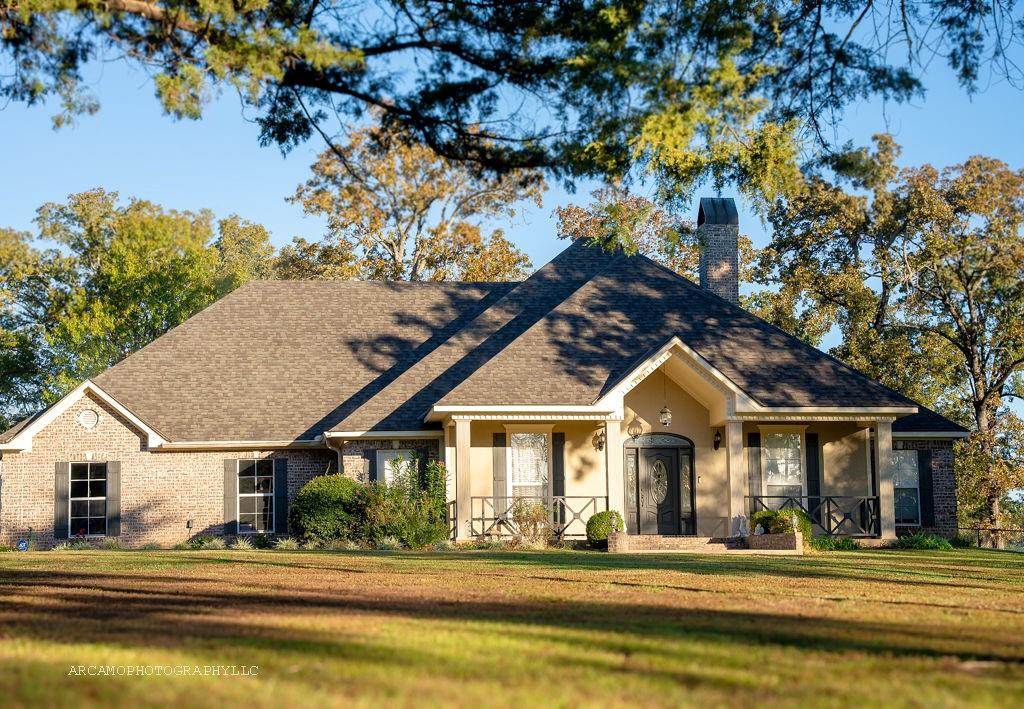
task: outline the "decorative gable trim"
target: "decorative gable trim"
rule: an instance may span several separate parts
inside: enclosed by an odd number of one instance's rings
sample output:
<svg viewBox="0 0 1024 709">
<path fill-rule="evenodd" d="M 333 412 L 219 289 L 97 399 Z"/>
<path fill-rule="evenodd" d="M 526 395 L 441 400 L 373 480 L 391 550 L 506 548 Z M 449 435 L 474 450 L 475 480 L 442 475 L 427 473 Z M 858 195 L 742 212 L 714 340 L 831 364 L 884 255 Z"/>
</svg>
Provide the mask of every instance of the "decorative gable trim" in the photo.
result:
<svg viewBox="0 0 1024 709">
<path fill-rule="evenodd" d="M 147 445 L 151 449 L 164 445 L 168 441 L 160 434 L 90 380 L 86 380 L 75 389 L 45 411 L 16 435 L 10 442 L 0 445 L 0 451 L 30 452 L 32 448 L 32 438 L 84 396 L 91 394 L 112 408 L 147 436 Z"/>
</svg>

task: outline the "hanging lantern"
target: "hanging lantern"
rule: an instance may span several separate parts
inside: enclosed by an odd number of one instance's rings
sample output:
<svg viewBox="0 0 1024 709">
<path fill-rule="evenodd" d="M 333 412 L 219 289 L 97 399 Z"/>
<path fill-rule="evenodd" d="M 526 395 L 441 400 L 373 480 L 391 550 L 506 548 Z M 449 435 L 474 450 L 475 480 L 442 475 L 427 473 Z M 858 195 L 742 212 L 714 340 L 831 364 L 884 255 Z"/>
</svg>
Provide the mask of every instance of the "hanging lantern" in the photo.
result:
<svg viewBox="0 0 1024 709">
<path fill-rule="evenodd" d="M 670 409 L 665 405 L 661 410 L 659 414 L 659 420 L 662 425 L 666 427 L 670 426 L 672 421 L 672 413 Z"/>
</svg>

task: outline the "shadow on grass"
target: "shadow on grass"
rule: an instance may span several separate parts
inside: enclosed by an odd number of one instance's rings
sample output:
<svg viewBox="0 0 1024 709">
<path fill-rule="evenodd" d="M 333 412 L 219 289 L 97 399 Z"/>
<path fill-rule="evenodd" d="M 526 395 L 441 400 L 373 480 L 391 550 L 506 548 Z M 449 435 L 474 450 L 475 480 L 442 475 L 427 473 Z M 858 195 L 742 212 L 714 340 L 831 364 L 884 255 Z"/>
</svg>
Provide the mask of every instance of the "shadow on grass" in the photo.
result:
<svg viewBox="0 0 1024 709">
<path fill-rule="evenodd" d="M 287 564 L 298 573 L 272 577 L 151 576 L 16 568 L 0 569 L 0 620 L 5 636 L 78 643 L 107 642 L 129 647 L 180 647 L 186 642 L 228 642 L 233 646 L 278 648 L 313 655 L 338 652 L 337 640 L 282 622 L 261 623 L 260 618 L 283 620 L 357 613 L 418 620 L 497 624 L 480 632 L 506 633 L 509 625 L 528 632 L 558 630 L 557 641 L 570 647 L 593 647 L 595 636 L 626 654 L 639 645 L 668 642 L 681 651 L 690 642 L 710 642 L 742 648 L 752 644 L 836 653 L 862 653 L 1000 661 L 1020 666 L 1024 661 L 1024 645 L 1019 639 L 994 643 L 988 628 L 968 625 L 803 616 L 766 611 L 683 607 L 673 598 L 638 592 L 635 601 L 627 602 L 594 591 L 557 602 L 523 593 L 518 596 L 480 597 L 443 582 L 423 583 L 414 588 L 370 584 L 357 580 L 322 589 L 302 582 L 301 565 Z M 726 570 L 763 571 L 741 562 L 714 562 Z M 312 567 L 333 573 L 341 580 L 352 569 Z M 501 554 L 503 563 L 516 563 L 516 555 Z M 603 564 L 625 563 L 610 557 Z M 247 562 L 257 568 L 263 557 Z M 415 554 L 396 558 L 415 559 Z"/>
</svg>

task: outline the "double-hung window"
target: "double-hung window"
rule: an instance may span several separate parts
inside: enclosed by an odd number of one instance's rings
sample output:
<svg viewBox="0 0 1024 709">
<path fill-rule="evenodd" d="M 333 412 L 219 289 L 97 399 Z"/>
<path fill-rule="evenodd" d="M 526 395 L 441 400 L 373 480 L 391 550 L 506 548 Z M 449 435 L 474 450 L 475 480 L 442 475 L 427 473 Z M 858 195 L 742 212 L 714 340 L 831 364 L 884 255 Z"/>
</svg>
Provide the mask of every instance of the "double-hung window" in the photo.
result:
<svg viewBox="0 0 1024 709">
<path fill-rule="evenodd" d="M 417 470 L 416 465 L 416 451 L 408 449 L 383 449 L 376 452 L 377 480 L 392 486 L 399 478 L 404 482 L 415 482 Z"/>
<path fill-rule="evenodd" d="M 918 450 L 892 450 L 895 517 L 895 524 L 903 526 L 917 526 L 921 525 Z"/>
<path fill-rule="evenodd" d="M 69 537 L 104 536 L 107 531 L 106 507 L 107 493 L 107 463 L 82 462 L 70 464 L 69 523 Z"/>
<path fill-rule="evenodd" d="M 258 533 L 269 533 L 274 531 L 274 484 L 273 463 L 271 459 L 245 459 L 237 461 L 238 467 L 238 530 L 239 534 Z"/>
<path fill-rule="evenodd" d="M 537 431 L 511 431 L 509 438 L 508 454 L 509 472 L 508 481 L 510 497 L 547 499 L 549 495 L 549 472 L 551 463 L 549 433 Z"/>
<path fill-rule="evenodd" d="M 770 497 L 780 498 L 785 497 L 801 498 L 804 493 L 804 466 L 803 433 L 799 431 L 785 430 L 772 430 L 763 428 L 762 444 L 765 494 Z M 772 508 L 786 503 L 785 499 L 770 500 Z"/>
</svg>

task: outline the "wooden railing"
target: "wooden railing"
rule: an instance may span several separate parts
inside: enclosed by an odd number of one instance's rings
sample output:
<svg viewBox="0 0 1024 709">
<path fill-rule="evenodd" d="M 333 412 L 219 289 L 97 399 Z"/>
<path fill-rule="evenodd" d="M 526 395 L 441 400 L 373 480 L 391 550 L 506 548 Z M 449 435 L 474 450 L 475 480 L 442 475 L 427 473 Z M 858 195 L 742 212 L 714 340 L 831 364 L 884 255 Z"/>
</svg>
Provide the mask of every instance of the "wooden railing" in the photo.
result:
<svg viewBox="0 0 1024 709">
<path fill-rule="evenodd" d="M 827 496 L 805 497 L 773 496 L 746 496 L 751 514 L 761 510 L 795 509 L 801 510 L 809 516 L 812 521 L 815 534 L 822 534 L 830 536 L 877 537 L 880 533 L 879 498 L 875 496 Z"/>
<path fill-rule="evenodd" d="M 470 530 L 472 536 L 515 536 L 520 534 L 519 524 L 527 508 L 533 506 L 542 507 L 551 526 L 552 536 L 558 538 L 571 538 L 584 537 L 587 520 L 594 514 L 607 510 L 607 498 L 594 496 L 514 497 L 470 497 L 471 511 Z"/>
</svg>

